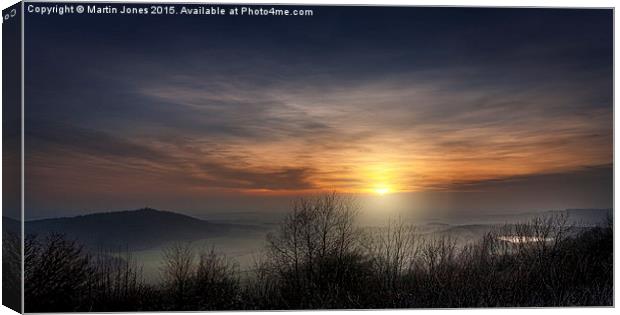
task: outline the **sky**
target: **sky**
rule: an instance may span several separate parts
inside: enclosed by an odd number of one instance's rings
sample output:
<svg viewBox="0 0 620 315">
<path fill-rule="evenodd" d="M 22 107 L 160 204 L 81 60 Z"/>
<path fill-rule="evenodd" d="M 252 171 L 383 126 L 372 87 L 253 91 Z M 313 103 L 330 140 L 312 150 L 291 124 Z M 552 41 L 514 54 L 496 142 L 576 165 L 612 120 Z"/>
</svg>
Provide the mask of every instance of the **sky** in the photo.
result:
<svg viewBox="0 0 620 315">
<path fill-rule="evenodd" d="M 335 7 L 310 6 L 315 15 L 308 17 L 66 15 L 62 16 L 26 15 L 25 56 L 26 218 L 38 218 L 137 208 L 147 206 L 207 217 L 212 213 L 255 211 L 267 213 L 286 210 L 292 198 L 334 190 L 360 196 L 368 206 L 384 209 L 399 208 L 409 211 L 445 211 L 462 214 L 573 208 L 612 208 L 613 178 L 612 10 Z"/>
</svg>

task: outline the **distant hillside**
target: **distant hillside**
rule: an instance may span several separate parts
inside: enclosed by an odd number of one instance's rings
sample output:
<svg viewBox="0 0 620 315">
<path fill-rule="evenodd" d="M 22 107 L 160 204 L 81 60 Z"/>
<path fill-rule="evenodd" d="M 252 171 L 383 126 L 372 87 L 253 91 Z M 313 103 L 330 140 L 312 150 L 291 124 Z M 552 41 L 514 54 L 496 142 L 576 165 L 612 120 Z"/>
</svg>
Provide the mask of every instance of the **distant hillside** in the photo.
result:
<svg viewBox="0 0 620 315">
<path fill-rule="evenodd" d="M 51 232 L 62 233 L 71 238 L 75 238 L 88 247 L 93 248 L 108 248 L 115 249 L 126 248 L 134 250 L 145 249 L 162 245 L 164 243 L 174 241 L 189 241 L 255 231 L 260 228 L 254 226 L 229 224 L 213 223 L 177 213 L 146 208 L 138 210 L 100 213 L 73 217 L 26 221 L 26 234 L 44 235 Z"/>
<path fill-rule="evenodd" d="M 490 214 L 466 216 L 443 218 L 436 218 L 430 221 L 436 224 L 437 222 L 448 223 L 452 225 L 498 224 L 522 223 L 530 221 L 536 218 L 544 218 L 550 216 L 563 215 L 567 215 L 568 223 L 577 226 L 581 226 L 585 227 L 590 226 L 605 225 L 608 218 L 613 218 L 613 209 L 568 209 L 564 210 L 553 210 L 533 212 L 508 213 L 498 214 Z"/>
<path fill-rule="evenodd" d="M 589 226 L 598 225 L 605 225 L 608 219 L 613 220 L 613 209 L 567 209 L 566 212 L 568 216 L 572 223 L 579 225 Z"/>
<path fill-rule="evenodd" d="M 569 224 L 576 226 L 590 226 L 605 225 L 608 218 L 613 218 L 613 209 L 567 209 L 565 210 L 553 210 L 540 213 L 531 213 L 523 215 L 522 216 L 521 220 L 514 220 L 517 222 L 522 222 L 533 219 L 537 217 L 542 217 L 558 215 L 566 215 Z"/>
</svg>

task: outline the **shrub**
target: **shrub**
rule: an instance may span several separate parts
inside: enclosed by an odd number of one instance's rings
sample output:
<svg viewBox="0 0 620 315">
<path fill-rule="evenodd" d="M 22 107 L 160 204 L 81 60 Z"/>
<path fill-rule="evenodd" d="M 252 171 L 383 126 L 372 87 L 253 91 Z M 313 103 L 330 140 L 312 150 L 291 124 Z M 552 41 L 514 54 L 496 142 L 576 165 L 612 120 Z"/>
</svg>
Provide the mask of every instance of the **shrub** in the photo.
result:
<svg viewBox="0 0 620 315">
<path fill-rule="evenodd" d="M 25 299 L 26 312 L 58 312 L 77 311 L 87 309 L 88 301 L 89 284 L 89 280 L 94 277 L 95 272 L 91 265 L 89 256 L 85 254 L 82 247 L 74 241 L 66 240 L 62 234 L 50 234 L 43 241 L 34 236 L 27 237 L 25 243 Z"/>
</svg>

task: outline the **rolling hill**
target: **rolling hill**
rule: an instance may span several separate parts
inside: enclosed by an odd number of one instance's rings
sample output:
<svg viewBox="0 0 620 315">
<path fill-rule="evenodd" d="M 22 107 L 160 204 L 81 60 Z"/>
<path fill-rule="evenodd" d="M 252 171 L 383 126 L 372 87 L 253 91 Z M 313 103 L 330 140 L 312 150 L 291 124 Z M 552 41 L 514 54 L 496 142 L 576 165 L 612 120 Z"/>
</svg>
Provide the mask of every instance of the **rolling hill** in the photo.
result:
<svg viewBox="0 0 620 315">
<path fill-rule="evenodd" d="M 261 227 L 246 225 L 215 223 L 172 212 L 147 208 L 138 210 L 100 213 L 71 217 L 26 221 L 26 234 L 45 235 L 51 233 L 63 233 L 69 238 L 77 240 L 89 248 L 122 249 L 140 250 L 159 246 L 167 242 L 180 241 L 192 241 L 201 239 L 231 235 L 235 233 L 246 233 L 258 231 Z"/>
</svg>

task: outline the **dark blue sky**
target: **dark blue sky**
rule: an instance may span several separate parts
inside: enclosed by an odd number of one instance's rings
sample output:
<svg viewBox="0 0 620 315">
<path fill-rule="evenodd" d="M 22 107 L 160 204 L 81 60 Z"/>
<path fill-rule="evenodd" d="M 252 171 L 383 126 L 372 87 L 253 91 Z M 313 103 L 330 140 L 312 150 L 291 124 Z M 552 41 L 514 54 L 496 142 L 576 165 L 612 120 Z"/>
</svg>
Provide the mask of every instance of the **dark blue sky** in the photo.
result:
<svg viewBox="0 0 620 315">
<path fill-rule="evenodd" d="M 500 211 L 570 207 L 612 207 L 612 10 L 359 7 L 306 7 L 315 11 L 312 17 L 77 15 L 51 16 L 26 15 L 26 99 L 27 199 L 33 217 L 150 206 L 195 213 L 233 209 L 264 211 L 285 207 L 290 196 L 332 189 L 367 195 L 383 190 L 409 197 L 407 207 L 441 208 L 458 211 Z"/>
</svg>

